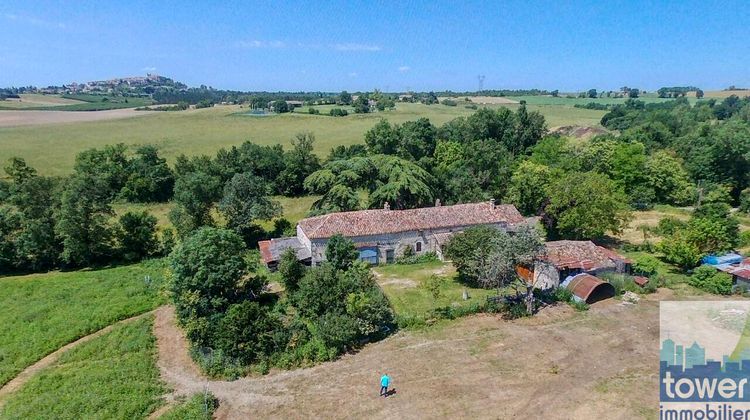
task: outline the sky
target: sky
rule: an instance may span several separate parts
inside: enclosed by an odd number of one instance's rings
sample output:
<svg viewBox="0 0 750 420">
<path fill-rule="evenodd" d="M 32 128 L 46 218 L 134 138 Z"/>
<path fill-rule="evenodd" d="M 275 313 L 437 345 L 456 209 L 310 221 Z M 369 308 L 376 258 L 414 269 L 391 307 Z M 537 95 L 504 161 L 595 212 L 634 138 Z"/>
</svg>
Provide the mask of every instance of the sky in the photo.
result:
<svg viewBox="0 0 750 420">
<path fill-rule="evenodd" d="M 745 1 L 663 1 L 641 0 L 619 1 L 419 1 L 397 2 L 335 0 L 311 2 L 259 1 L 117 1 L 59 1 L 1 0 L 0 5 L 0 86 L 43 86 L 155 73 L 195 86 L 206 85 L 222 89 L 261 91 L 365 91 L 377 88 L 385 91 L 430 90 L 477 91 L 479 74 L 484 76 L 484 89 L 536 88 L 568 92 L 588 89 L 615 90 L 625 85 L 651 91 L 663 86 L 697 86 L 708 91 L 733 85 L 750 88 L 750 5 Z"/>
</svg>

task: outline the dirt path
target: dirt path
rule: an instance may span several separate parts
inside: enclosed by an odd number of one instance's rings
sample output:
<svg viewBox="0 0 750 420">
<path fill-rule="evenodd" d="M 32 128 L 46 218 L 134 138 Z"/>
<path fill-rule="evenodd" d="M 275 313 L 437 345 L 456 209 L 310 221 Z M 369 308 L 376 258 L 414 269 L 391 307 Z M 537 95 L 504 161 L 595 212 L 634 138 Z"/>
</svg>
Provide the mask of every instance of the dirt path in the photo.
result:
<svg viewBox="0 0 750 420">
<path fill-rule="evenodd" d="M 220 401 L 218 419 L 319 417 L 328 418 L 422 418 L 426 417 L 497 418 L 521 417 L 588 418 L 594 417 L 621 418 L 655 417 L 658 404 L 658 300 L 670 296 L 660 293 L 631 306 L 612 300 L 593 305 L 589 312 L 577 313 L 565 305 L 548 308 L 533 318 L 509 322 L 490 315 L 473 316 L 420 331 L 400 332 L 380 342 L 368 345 L 359 353 L 347 355 L 336 361 L 305 369 L 273 372 L 265 376 L 244 378 L 236 381 L 211 381 L 202 376 L 188 355 L 186 338 L 175 324 L 173 308 L 161 308 L 156 312 L 155 331 L 159 348 L 159 366 L 164 380 L 175 389 L 173 396 L 194 394 L 208 388 Z M 378 378 L 384 372 L 391 374 L 396 393 L 387 399 L 378 398 Z"/>
<path fill-rule="evenodd" d="M 48 124 L 97 121 L 126 118 L 130 118 L 152 114 L 160 111 L 136 111 L 132 108 L 96 111 L 62 111 L 6 110 L 0 110 L 0 128 L 7 127 Z"/>
<path fill-rule="evenodd" d="M 51 353 L 25 369 L 0 389 L 0 410 L 4 403 L 5 397 L 19 389 L 41 370 L 50 366 L 56 362 L 62 354 L 79 345 L 109 332 L 116 326 L 125 323 L 129 323 L 155 313 L 151 311 L 136 316 L 119 321 L 81 338 L 66 345 Z"/>
</svg>

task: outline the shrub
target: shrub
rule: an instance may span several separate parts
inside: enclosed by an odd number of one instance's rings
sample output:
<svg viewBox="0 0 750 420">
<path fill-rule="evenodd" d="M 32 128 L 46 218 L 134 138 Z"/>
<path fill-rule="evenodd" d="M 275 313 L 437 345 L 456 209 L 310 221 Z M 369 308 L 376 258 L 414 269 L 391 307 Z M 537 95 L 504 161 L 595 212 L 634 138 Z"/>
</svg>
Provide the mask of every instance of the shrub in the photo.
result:
<svg viewBox="0 0 750 420">
<path fill-rule="evenodd" d="M 333 108 L 329 111 L 329 115 L 335 117 L 343 117 L 348 115 L 348 113 L 346 110 L 339 108 Z"/>
<path fill-rule="evenodd" d="M 319 110 L 315 108 L 310 107 L 309 109 L 308 107 L 308 113 L 312 115 L 316 115 L 320 114 L 320 110 Z"/>
<path fill-rule="evenodd" d="M 570 302 L 570 304 L 575 310 L 580 312 L 589 310 L 590 306 L 586 303 L 581 301 L 575 300 L 574 300 Z"/>
<path fill-rule="evenodd" d="M 417 255 L 403 256 L 397 259 L 397 264 L 417 264 L 440 261 L 437 254 L 433 252 L 427 252 Z"/>
<path fill-rule="evenodd" d="M 445 99 L 440 102 L 444 105 L 453 107 L 457 106 L 457 102 L 455 100 L 449 99 Z"/>
<path fill-rule="evenodd" d="M 123 258 L 128 261 L 137 261 L 143 258 L 155 255 L 159 249 L 159 243 L 156 234 L 156 228 L 157 218 L 144 211 L 142 212 L 128 212 L 122 215 L 119 219 L 120 228 L 118 234 Z"/>
<path fill-rule="evenodd" d="M 657 249 L 664 254 L 664 260 L 683 269 L 689 269 L 696 266 L 702 256 L 697 246 L 681 237 L 679 233 L 664 239 L 657 245 Z"/>
<path fill-rule="evenodd" d="M 739 211 L 748 214 L 750 214 L 750 188 L 745 188 L 740 194 L 740 198 Z"/>
<path fill-rule="evenodd" d="M 672 235 L 679 230 L 684 229 L 688 224 L 674 217 L 669 216 L 663 218 L 659 221 L 656 229 L 655 230 L 656 233 L 662 236 Z"/>
<path fill-rule="evenodd" d="M 635 257 L 632 267 L 634 274 L 649 277 L 655 276 L 658 272 L 658 270 L 660 263 L 656 258 L 650 255 Z"/>
<path fill-rule="evenodd" d="M 732 278 L 729 274 L 718 271 L 715 268 L 708 265 L 702 265 L 694 270 L 693 274 L 688 281 L 692 286 L 704 291 L 715 294 L 728 295 L 732 293 Z"/>
<path fill-rule="evenodd" d="M 739 243 L 741 247 L 750 247 L 750 230 L 742 232 L 741 231 L 739 238 Z"/>
</svg>

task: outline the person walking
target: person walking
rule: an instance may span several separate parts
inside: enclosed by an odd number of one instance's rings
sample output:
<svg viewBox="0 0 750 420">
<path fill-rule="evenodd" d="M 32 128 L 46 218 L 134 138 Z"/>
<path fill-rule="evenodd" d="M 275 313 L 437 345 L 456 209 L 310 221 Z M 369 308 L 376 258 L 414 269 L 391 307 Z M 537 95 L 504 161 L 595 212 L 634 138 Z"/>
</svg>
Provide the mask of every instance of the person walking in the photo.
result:
<svg viewBox="0 0 750 420">
<path fill-rule="evenodd" d="M 380 391 L 380 396 L 388 397 L 388 389 L 390 382 L 390 377 L 385 373 L 381 376 L 380 383 L 381 386 Z"/>
</svg>

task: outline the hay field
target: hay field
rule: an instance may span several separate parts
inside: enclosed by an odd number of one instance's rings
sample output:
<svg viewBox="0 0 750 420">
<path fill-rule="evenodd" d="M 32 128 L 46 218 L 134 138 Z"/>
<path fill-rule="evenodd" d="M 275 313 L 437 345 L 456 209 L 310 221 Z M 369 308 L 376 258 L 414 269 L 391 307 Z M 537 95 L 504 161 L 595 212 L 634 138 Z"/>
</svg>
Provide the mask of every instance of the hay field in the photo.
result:
<svg viewBox="0 0 750 420">
<path fill-rule="evenodd" d="M 734 95 L 741 97 L 750 96 L 750 90 L 723 90 L 719 91 L 708 91 L 704 92 L 704 98 L 713 98 L 722 99 Z"/>
<path fill-rule="evenodd" d="M 136 111 L 132 109 L 119 109 L 100 111 L 51 111 L 29 110 L 0 110 L 0 127 L 34 126 L 52 124 L 89 122 L 116 119 L 129 118 L 147 115 L 153 113 L 153 111 Z"/>
<path fill-rule="evenodd" d="M 73 99 L 64 98 L 59 95 L 33 94 L 21 94 L 19 99 L 10 98 L 4 101 L 0 101 L 0 105 L 4 108 L 13 108 L 22 109 L 31 107 L 48 106 L 71 105 L 81 104 L 85 102 Z"/>
<path fill-rule="evenodd" d="M 368 114 L 357 114 L 344 117 L 334 117 L 301 113 L 275 115 L 262 117 L 243 115 L 249 109 L 236 106 L 219 106 L 211 108 L 178 112 L 156 112 L 137 118 L 114 119 L 84 122 L 38 125 L 18 127 L 0 127 L 0 163 L 14 156 L 22 157 L 44 175 L 65 175 L 71 171 L 76 154 L 84 149 L 122 142 L 130 146 L 153 144 L 159 147 L 163 156 L 171 162 L 180 154 L 213 154 L 220 148 L 239 144 L 247 140 L 266 145 L 277 144 L 288 146 L 292 137 L 298 132 L 311 131 L 316 135 L 316 152 L 324 157 L 333 146 L 361 143 L 365 132 L 382 118 L 398 123 L 425 117 L 438 125 L 460 116 L 467 116 L 475 111 L 464 107 L 430 106 L 420 104 L 400 103 L 395 110 Z M 574 125 L 589 126 L 598 125 L 604 111 L 555 106 L 530 106 L 529 110 L 539 110 L 547 119 L 548 126 Z M 104 111 L 85 113 L 97 116 Z M 504 105 L 514 110 L 519 105 Z M 137 112 L 124 110 L 107 112 Z"/>
</svg>

